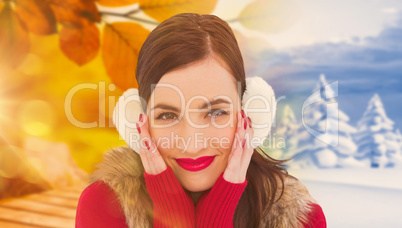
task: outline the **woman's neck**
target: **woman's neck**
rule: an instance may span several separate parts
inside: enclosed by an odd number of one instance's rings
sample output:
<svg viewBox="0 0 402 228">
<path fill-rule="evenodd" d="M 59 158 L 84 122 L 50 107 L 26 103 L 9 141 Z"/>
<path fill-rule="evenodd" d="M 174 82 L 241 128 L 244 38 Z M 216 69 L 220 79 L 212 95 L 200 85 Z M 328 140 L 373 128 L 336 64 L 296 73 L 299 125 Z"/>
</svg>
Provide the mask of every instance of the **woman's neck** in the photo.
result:
<svg viewBox="0 0 402 228">
<path fill-rule="evenodd" d="M 199 199 L 204 192 L 205 191 L 197 192 L 192 192 L 185 190 L 188 192 L 192 199 L 195 205 L 196 205 Z"/>
</svg>

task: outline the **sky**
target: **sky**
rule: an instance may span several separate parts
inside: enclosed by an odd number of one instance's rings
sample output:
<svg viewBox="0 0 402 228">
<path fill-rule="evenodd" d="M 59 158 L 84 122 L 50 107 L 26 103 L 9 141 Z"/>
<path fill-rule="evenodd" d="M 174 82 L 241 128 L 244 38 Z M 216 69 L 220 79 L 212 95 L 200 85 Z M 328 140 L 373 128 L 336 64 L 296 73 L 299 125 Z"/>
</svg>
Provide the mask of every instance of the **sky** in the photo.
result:
<svg viewBox="0 0 402 228">
<path fill-rule="evenodd" d="M 339 108 L 350 117 L 350 122 L 353 126 L 362 117 L 370 99 L 375 93 L 379 94 L 388 117 L 394 121 L 397 128 L 402 129 L 401 103 L 402 97 L 402 3 L 394 2 L 393 6 L 391 1 L 366 1 L 378 4 L 377 15 L 365 18 L 363 22 L 356 22 L 356 24 L 364 24 L 373 28 L 352 29 L 354 23 L 343 23 L 344 20 L 339 20 L 337 25 L 328 29 L 324 26 L 324 22 L 332 17 L 337 20 L 334 14 L 328 13 L 328 17 L 323 21 L 322 34 L 319 41 L 310 40 L 311 44 L 292 44 L 282 47 L 276 47 L 271 43 L 274 48 L 261 50 L 256 58 L 258 62 L 249 74 L 261 76 L 269 82 L 275 91 L 277 96 L 287 97 L 278 104 L 278 118 L 280 118 L 281 110 L 285 104 L 290 104 L 299 119 L 301 118 L 301 108 L 304 101 L 312 92 L 318 80 L 320 74 L 324 74 L 328 82 L 339 81 L 338 102 Z M 344 13 L 344 15 L 351 15 L 360 7 L 354 6 L 349 9 L 350 13 Z M 313 30 L 306 29 L 305 33 L 313 34 Z M 333 40 L 337 35 L 344 38 L 340 40 Z M 334 32 L 342 30 L 343 25 L 345 32 Z M 328 8 L 327 12 L 331 12 Z"/>
<path fill-rule="evenodd" d="M 284 0 L 280 1 L 270 0 L 266 0 L 273 3 L 273 7 L 284 8 L 291 6 L 298 9 L 300 15 L 294 23 L 289 27 L 280 32 L 273 34 L 268 34 L 243 28 L 239 23 L 235 23 L 231 24 L 232 28 L 238 29 L 244 32 L 245 35 L 262 37 L 275 48 L 285 48 L 303 45 L 310 45 L 319 42 L 339 42 L 343 41 L 354 42 L 355 38 L 361 38 L 378 35 L 382 28 L 389 25 L 394 25 L 397 18 L 398 12 L 402 11 L 402 1 L 398 0 L 317 0 Z M 213 13 L 225 20 L 236 17 L 247 4 L 253 1 L 247 0 L 221 0 Z M 283 3 L 278 5 L 279 1 Z"/>
</svg>

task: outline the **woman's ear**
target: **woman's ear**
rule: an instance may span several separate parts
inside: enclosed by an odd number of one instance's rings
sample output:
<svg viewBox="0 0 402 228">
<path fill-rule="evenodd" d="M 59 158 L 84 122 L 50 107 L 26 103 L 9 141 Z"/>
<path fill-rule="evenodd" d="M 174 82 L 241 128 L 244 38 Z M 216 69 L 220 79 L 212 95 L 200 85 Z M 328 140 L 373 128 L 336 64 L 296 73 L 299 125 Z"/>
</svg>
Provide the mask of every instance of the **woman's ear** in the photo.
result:
<svg viewBox="0 0 402 228">
<path fill-rule="evenodd" d="M 262 144 L 264 140 L 268 135 L 271 129 L 276 117 L 276 100 L 274 92 L 271 86 L 263 79 L 260 77 L 257 76 L 253 77 L 246 77 L 246 89 L 243 95 L 242 103 L 242 107 L 246 114 L 251 119 L 254 132 L 254 137 L 258 138 L 258 140 L 253 140 L 251 145 L 255 148 Z"/>
<path fill-rule="evenodd" d="M 131 149 L 138 153 L 140 146 L 140 136 L 135 124 L 139 122 L 139 117 L 140 113 L 143 113 L 142 107 L 139 94 L 137 89 L 132 88 L 125 91 L 118 101 L 114 109 L 113 114 L 113 122 L 117 130 L 121 136 L 125 141 Z"/>
</svg>

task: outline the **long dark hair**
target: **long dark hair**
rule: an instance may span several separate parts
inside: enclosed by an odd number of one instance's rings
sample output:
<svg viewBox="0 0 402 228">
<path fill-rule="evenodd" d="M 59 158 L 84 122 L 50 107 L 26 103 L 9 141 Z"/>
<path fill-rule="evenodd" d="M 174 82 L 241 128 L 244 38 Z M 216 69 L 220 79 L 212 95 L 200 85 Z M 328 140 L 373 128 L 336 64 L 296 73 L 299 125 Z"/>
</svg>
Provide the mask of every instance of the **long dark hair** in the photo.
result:
<svg viewBox="0 0 402 228">
<path fill-rule="evenodd" d="M 212 55 L 216 56 L 223 60 L 230 69 L 232 74 L 240 84 L 240 97 L 245 92 L 246 86 L 244 64 L 242 56 L 235 37 L 228 23 L 216 16 L 212 15 L 201 15 L 193 13 L 182 13 L 174 16 L 162 22 L 149 34 L 140 51 L 136 71 L 136 77 L 139 87 L 139 95 L 146 101 L 148 101 L 152 92 L 151 84 L 157 84 L 163 75 L 171 71 L 187 65 L 204 59 Z M 235 227 L 259 227 L 262 218 L 266 217 L 274 201 L 277 193 L 278 185 L 281 184 L 283 189 L 283 174 L 287 174 L 284 163 L 288 160 L 277 160 L 272 158 L 265 152 L 258 147 L 253 153 L 247 173 L 247 177 L 248 184 L 240 200 L 236 209 L 233 222 Z M 146 111 L 146 103 L 144 102 L 143 107 Z M 148 216 L 151 223 L 152 223 L 152 216 Z M 150 205 L 149 202 L 144 202 L 144 205 Z M 148 211 L 153 210 L 148 208 Z"/>
</svg>

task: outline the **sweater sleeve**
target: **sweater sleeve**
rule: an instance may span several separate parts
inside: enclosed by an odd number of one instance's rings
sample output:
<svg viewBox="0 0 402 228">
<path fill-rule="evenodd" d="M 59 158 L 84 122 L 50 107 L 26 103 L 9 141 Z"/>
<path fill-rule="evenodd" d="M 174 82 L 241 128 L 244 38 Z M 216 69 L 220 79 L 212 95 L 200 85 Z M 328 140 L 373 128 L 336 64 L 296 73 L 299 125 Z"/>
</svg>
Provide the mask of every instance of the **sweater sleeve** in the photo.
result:
<svg viewBox="0 0 402 228">
<path fill-rule="evenodd" d="M 312 210 L 309 215 L 308 219 L 308 223 L 303 223 L 303 227 L 306 228 L 325 228 L 327 227 L 326 223 L 326 219 L 323 212 L 322 208 L 317 204 L 311 202 Z"/>
<path fill-rule="evenodd" d="M 99 228 L 116 227 L 127 227 L 125 216 L 122 210 L 117 196 L 113 190 L 105 183 L 102 181 L 96 181 L 87 187 L 82 193 L 78 202 L 76 213 L 75 228 L 86 228 L 95 227 Z"/>
<path fill-rule="evenodd" d="M 171 168 L 168 165 L 167 169 L 160 173 L 155 175 L 148 174 L 144 171 L 146 186 L 154 205 L 153 212 L 153 227 L 156 228 L 174 227 L 183 228 L 188 228 L 195 227 L 195 208 L 194 203 L 189 195 L 185 192 L 180 183 L 176 178 Z"/>
<path fill-rule="evenodd" d="M 200 198 L 197 204 L 196 209 L 196 227 L 204 228 L 205 227 L 233 227 L 233 217 L 236 207 L 247 184 L 247 179 L 242 183 L 232 183 L 225 180 L 222 173 L 218 178 L 211 190 L 210 190 Z"/>
</svg>

